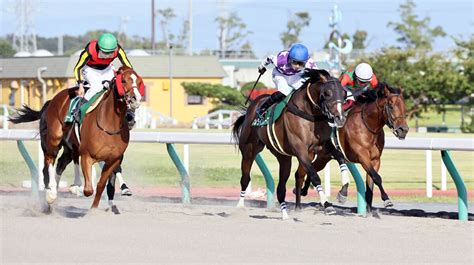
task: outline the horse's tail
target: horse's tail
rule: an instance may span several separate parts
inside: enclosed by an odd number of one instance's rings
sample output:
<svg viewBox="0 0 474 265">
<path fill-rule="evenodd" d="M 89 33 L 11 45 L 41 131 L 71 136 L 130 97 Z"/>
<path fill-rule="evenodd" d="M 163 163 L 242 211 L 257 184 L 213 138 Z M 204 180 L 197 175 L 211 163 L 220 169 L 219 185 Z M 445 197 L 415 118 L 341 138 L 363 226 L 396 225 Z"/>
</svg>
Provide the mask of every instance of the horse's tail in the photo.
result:
<svg viewBox="0 0 474 265">
<path fill-rule="evenodd" d="M 10 116 L 9 115 L 8 120 L 16 124 L 19 123 L 34 121 L 38 120 L 42 117 L 41 116 L 48 106 L 50 101 L 48 100 L 43 106 L 40 111 L 37 111 L 25 105 L 14 114 L 14 116 Z"/>
<path fill-rule="evenodd" d="M 42 114 L 46 109 L 50 102 L 51 101 L 47 101 L 43 106 L 40 111 L 32 110 L 29 106 L 25 105 L 22 108 L 18 109 L 17 113 L 13 116 L 9 116 L 8 120 L 15 124 L 29 122 L 35 121 L 40 119 L 42 115 Z"/>
<path fill-rule="evenodd" d="M 241 131 L 241 128 L 245 120 L 246 116 L 246 114 L 242 114 L 242 115 L 238 117 L 236 121 L 234 122 L 232 130 L 232 136 L 234 139 L 236 144 L 240 143 L 239 142 L 240 135 Z"/>
</svg>

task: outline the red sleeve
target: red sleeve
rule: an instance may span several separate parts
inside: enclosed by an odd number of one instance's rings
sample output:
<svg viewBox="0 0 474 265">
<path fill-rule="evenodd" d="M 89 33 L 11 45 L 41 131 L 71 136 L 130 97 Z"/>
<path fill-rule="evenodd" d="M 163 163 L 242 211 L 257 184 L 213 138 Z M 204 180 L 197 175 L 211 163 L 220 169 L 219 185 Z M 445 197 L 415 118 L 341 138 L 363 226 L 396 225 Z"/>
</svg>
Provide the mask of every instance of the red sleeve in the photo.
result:
<svg viewBox="0 0 474 265">
<path fill-rule="evenodd" d="M 378 84 L 378 82 L 377 78 L 375 74 L 373 74 L 372 79 L 370 83 L 373 88 L 376 88 Z"/>
<path fill-rule="evenodd" d="M 344 87 L 345 86 L 350 83 L 351 79 L 349 75 L 347 74 L 343 74 L 340 78 L 341 85 Z"/>
</svg>

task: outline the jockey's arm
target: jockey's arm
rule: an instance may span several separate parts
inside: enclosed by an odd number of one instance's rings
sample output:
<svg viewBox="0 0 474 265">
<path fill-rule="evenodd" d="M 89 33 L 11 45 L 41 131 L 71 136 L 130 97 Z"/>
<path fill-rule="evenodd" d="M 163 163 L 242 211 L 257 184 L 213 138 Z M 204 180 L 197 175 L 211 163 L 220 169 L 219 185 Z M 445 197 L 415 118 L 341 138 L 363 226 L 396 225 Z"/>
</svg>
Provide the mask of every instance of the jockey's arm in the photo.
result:
<svg viewBox="0 0 474 265">
<path fill-rule="evenodd" d="M 348 85 L 351 81 L 351 79 L 349 75 L 345 73 L 341 75 L 340 78 L 341 86 L 344 87 Z"/>
<path fill-rule="evenodd" d="M 370 80 L 371 87 L 375 89 L 378 85 L 379 83 L 375 74 L 373 74 L 372 78 L 371 82 Z"/>
<path fill-rule="evenodd" d="M 82 82 L 80 70 L 85 66 L 88 61 L 90 57 L 90 56 L 87 50 L 87 45 L 86 47 L 81 53 L 79 57 L 79 59 L 74 68 L 74 76 L 77 84 Z"/>
<path fill-rule="evenodd" d="M 127 57 L 125 52 L 121 46 L 119 44 L 118 49 L 118 57 L 122 64 L 122 65 L 126 66 L 130 68 L 133 68 Z"/>
<path fill-rule="evenodd" d="M 276 65 L 277 61 L 276 63 L 276 56 L 272 55 L 269 56 L 263 60 L 261 64 L 262 66 L 266 66 L 270 64 L 272 64 Z"/>
</svg>

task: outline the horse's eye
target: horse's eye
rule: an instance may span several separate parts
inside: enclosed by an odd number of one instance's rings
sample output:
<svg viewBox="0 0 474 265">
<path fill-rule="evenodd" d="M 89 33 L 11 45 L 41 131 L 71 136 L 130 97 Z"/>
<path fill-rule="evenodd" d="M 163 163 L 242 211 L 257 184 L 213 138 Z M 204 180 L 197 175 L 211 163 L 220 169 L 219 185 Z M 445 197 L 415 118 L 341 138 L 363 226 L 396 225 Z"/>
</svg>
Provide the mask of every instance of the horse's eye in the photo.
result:
<svg viewBox="0 0 474 265">
<path fill-rule="evenodd" d="M 126 80 L 122 79 L 122 84 L 125 84 L 126 82 Z"/>
<path fill-rule="evenodd" d="M 324 93 L 324 97 L 327 98 L 333 97 L 332 96 L 332 91 L 328 90 L 327 89 Z"/>
</svg>

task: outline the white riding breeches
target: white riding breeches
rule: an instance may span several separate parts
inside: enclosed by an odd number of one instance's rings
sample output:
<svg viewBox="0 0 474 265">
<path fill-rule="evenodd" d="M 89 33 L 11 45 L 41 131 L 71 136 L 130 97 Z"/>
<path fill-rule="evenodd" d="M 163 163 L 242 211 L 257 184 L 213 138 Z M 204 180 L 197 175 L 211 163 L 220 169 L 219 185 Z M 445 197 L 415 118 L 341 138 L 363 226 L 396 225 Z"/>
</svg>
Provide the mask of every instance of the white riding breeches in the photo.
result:
<svg viewBox="0 0 474 265">
<path fill-rule="evenodd" d="M 306 80 L 306 79 L 301 77 L 302 73 L 298 73 L 294 75 L 289 76 L 281 73 L 275 68 L 274 67 L 272 74 L 272 78 L 275 84 L 277 89 L 286 96 L 291 93 L 291 91 L 295 90 L 300 88 Z"/>
<path fill-rule="evenodd" d="M 106 68 L 102 70 L 95 69 L 86 65 L 86 66 L 83 67 L 82 72 L 84 80 L 88 82 L 90 84 L 90 88 L 88 90 L 85 94 L 84 97 L 86 100 L 90 100 L 91 97 L 102 90 L 103 86 L 102 82 L 106 80 L 107 81 L 109 81 L 113 79 L 114 75 L 114 69 L 112 65 L 110 65 Z"/>
</svg>

